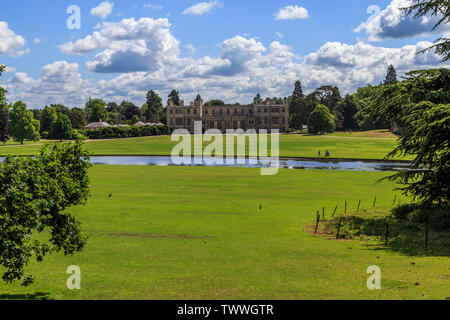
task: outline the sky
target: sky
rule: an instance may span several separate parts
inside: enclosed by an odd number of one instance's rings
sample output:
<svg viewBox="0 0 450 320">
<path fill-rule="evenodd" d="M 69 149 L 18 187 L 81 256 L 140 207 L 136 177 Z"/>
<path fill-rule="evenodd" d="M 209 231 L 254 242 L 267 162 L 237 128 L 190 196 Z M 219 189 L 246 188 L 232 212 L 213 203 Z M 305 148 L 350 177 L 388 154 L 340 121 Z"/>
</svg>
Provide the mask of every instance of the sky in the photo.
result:
<svg viewBox="0 0 450 320">
<path fill-rule="evenodd" d="M 7 65 L 7 72 L 0 77 L 0 85 L 7 89 L 9 101 L 23 100 L 30 108 L 42 108 L 46 105 L 60 103 L 70 107 L 82 107 L 90 97 L 119 103 L 124 100 L 143 105 L 147 91 L 154 90 L 165 100 L 172 89 L 177 89 L 186 104 L 200 94 L 204 100 L 221 99 L 228 103 L 249 103 L 258 92 L 264 97 L 285 97 L 293 93 L 295 80 L 300 80 L 306 94 L 323 85 L 337 85 L 343 95 L 354 92 L 358 87 L 378 84 L 384 79 L 388 65 L 393 64 L 399 76 L 411 70 L 450 66 L 432 52 L 421 54 L 416 53 L 430 46 L 435 39 L 450 32 L 448 24 L 431 31 L 438 17 L 412 18 L 399 9 L 408 6 L 411 0 L 276 0 L 162 0 L 158 1 L 118 0 L 101 1 L 95 0 L 24 0 L 18 1 L 0 0 L 0 64 Z"/>
</svg>

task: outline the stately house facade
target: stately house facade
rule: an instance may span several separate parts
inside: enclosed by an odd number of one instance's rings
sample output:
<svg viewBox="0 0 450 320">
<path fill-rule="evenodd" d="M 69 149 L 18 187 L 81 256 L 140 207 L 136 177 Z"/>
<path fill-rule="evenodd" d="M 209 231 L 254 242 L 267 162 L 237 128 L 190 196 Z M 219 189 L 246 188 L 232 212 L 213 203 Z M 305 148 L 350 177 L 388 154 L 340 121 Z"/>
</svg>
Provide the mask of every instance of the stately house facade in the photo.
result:
<svg viewBox="0 0 450 320">
<path fill-rule="evenodd" d="M 241 129 L 245 130 L 252 129 L 258 130 L 263 129 L 270 131 L 276 129 L 283 133 L 289 131 L 289 106 L 285 100 L 281 104 L 275 99 L 270 99 L 262 100 L 258 94 L 253 103 L 249 105 L 220 105 L 210 106 L 204 105 L 203 101 L 199 95 L 196 100 L 191 102 L 189 106 L 184 106 L 184 101 L 180 100 L 179 106 L 176 106 L 170 99 L 167 106 L 167 122 L 169 127 L 173 129 L 186 129 L 194 133 L 194 121 L 201 121 L 203 130 L 213 129 L 218 129 L 225 133 L 226 129 Z"/>
</svg>

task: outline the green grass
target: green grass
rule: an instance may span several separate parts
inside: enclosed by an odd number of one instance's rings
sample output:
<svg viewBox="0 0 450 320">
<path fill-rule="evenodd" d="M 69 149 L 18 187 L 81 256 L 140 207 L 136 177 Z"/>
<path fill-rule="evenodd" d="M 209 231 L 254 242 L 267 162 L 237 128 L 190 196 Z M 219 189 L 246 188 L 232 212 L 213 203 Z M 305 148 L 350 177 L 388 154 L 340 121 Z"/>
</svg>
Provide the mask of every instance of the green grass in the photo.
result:
<svg viewBox="0 0 450 320">
<path fill-rule="evenodd" d="M 387 173 L 305 170 L 281 170 L 277 176 L 260 176 L 259 169 L 179 167 L 95 166 L 91 169 L 92 196 L 86 206 L 70 210 L 82 223 L 83 230 L 90 238 L 86 248 L 74 256 L 53 255 L 41 263 L 33 262 L 28 269 L 36 276 L 36 281 L 29 289 L 0 282 L 0 298 L 103 299 L 443 299 L 450 295 L 449 276 L 450 259 L 448 255 L 409 255 L 403 251 L 386 248 L 378 242 L 332 240 L 311 234 L 307 229 L 314 223 L 316 210 L 325 206 L 327 216 L 338 203 L 338 214 L 342 213 L 344 201 L 348 201 L 350 211 L 355 211 L 358 199 L 362 199 L 361 210 L 372 206 L 373 197 L 377 195 L 377 209 L 386 210 L 391 206 L 394 195 L 392 184 L 374 184 Z M 77 291 L 66 290 L 66 267 L 74 264 L 80 266 L 82 274 L 82 289 Z M 382 271 L 382 290 L 371 291 L 366 288 L 366 268 L 371 265 L 378 265 Z"/>
<path fill-rule="evenodd" d="M 330 152 L 332 158 L 384 159 L 382 158 L 395 147 L 397 142 L 396 138 L 381 138 L 345 136 L 332 136 L 280 135 L 280 157 L 317 157 L 320 149 L 322 158 L 326 150 Z M 90 141 L 86 144 L 86 149 L 94 155 L 170 155 L 173 148 L 178 142 L 171 142 L 171 136 L 158 136 L 154 137 L 148 137 L 110 140 Z M 0 146 L 0 157 L 8 154 L 19 155 L 32 155 L 37 153 L 40 147 L 39 145 L 21 146 L 10 146 Z M 205 146 L 209 143 L 204 143 Z"/>
</svg>

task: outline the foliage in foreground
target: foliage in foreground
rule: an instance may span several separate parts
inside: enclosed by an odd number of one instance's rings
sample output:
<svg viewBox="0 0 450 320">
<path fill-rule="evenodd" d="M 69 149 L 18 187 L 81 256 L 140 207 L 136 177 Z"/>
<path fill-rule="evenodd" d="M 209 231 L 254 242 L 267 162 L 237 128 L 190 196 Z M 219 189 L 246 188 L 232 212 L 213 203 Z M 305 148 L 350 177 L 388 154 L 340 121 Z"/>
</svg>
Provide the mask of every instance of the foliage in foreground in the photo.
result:
<svg viewBox="0 0 450 320">
<path fill-rule="evenodd" d="M 399 143 L 395 149 L 387 155 L 387 159 L 397 156 L 413 156 L 414 158 L 409 170 L 401 171 L 387 178 L 403 185 L 400 189 L 407 195 L 411 195 L 425 204 L 431 206 L 436 203 L 441 204 L 448 203 L 450 196 L 450 148 L 449 144 L 450 130 L 450 69 L 433 69 L 408 72 L 405 80 L 394 85 L 379 87 L 379 97 L 365 110 L 373 117 L 379 119 L 383 117 L 389 119 L 404 131 L 404 135 L 400 138 Z"/>
<path fill-rule="evenodd" d="M 33 282 L 32 275 L 26 274 L 24 269 L 33 257 L 42 262 L 45 255 L 62 251 L 67 255 L 80 251 L 86 243 L 86 238 L 81 235 L 79 222 L 65 210 L 69 207 L 85 203 L 89 194 L 89 186 L 88 169 L 90 165 L 88 153 L 83 149 L 82 140 L 77 140 L 75 143 L 44 145 L 38 157 L 20 157 L 16 158 L 9 156 L 0 165 L 0 263 L 6 270 L 1 278 L 9 283 L 20 279 L 25 287 Z M 48 242 L 37 240 L 35 235 L 48 231 L 50 235 Z"/>
</svg>

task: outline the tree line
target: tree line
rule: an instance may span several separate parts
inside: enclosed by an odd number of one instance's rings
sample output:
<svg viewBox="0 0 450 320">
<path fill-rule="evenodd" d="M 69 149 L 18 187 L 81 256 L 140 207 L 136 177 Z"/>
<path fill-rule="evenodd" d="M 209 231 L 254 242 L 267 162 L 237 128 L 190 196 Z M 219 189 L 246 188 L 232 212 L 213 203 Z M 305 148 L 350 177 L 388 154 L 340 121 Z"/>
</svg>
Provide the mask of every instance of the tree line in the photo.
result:
<svg viewBox="0 0 450 320">
<path fill-rule="evenodd" d="M 342 131 L 383 129 L 390 128 L 392 123 L 383 119 L 379 120 L 375 120 L 371 115 L 364 111 L 369 102 L 377 96 L 377 86 L 369 86 L 358 89 L 356 93 L 347 95 L 342 98 L 338 86 L 327 85 L 319 87 L 311 93 L 306 96 L 303 92 L 301 82 L 297 80 L 293 94 L 288 99 L 290 110 L 290 125 L 292 129 L 301 129 L 307 124 L 309 132 L 314 134 L 321 133 L 330 133 L 336 130 Z M 387 69 L 386 79 L 379 85 L 392 85 L 398 83 L 396 70 L 392 64 Z"/>
<path fill-rule="evenodd" d="M 74 130 L 79 130 L 84 128 L 88 123 L 101 121 L 106 122 L 112 125 L 119 124 L 124 124 L 133 125 L 140 121 L 167 124 L 167 119 L 165 109 L 162 103 L 162 99 L 153 90 L 147 92 L 146 99 L 146 103 L 140 107 L 133 103 L 128 101 L 124 101 L 119 104 L 112 102 L 107 103 L 101 99 L 89 99 L 83 108 L 69 108 L 61 104 L 52 104 L 41 109 L 35 109 L 29 110 L 24 102 L 20 101 L 13 103 L 8 103 L 6 96 L 7 92 L 4 88 L 0 87 L 0 139 L 4 144 L 11 137 L 16 141 L 22 144 L 26 140 L 37 141 L 41 138 L 59 140 L 72 138 Z M 179 103 L 178 92 L 173 90 L 169 96 L 169 99 L 174 99 Z M 5 66 L 0 65 L 0 75 L 5 70 Z"/>
</svg>

